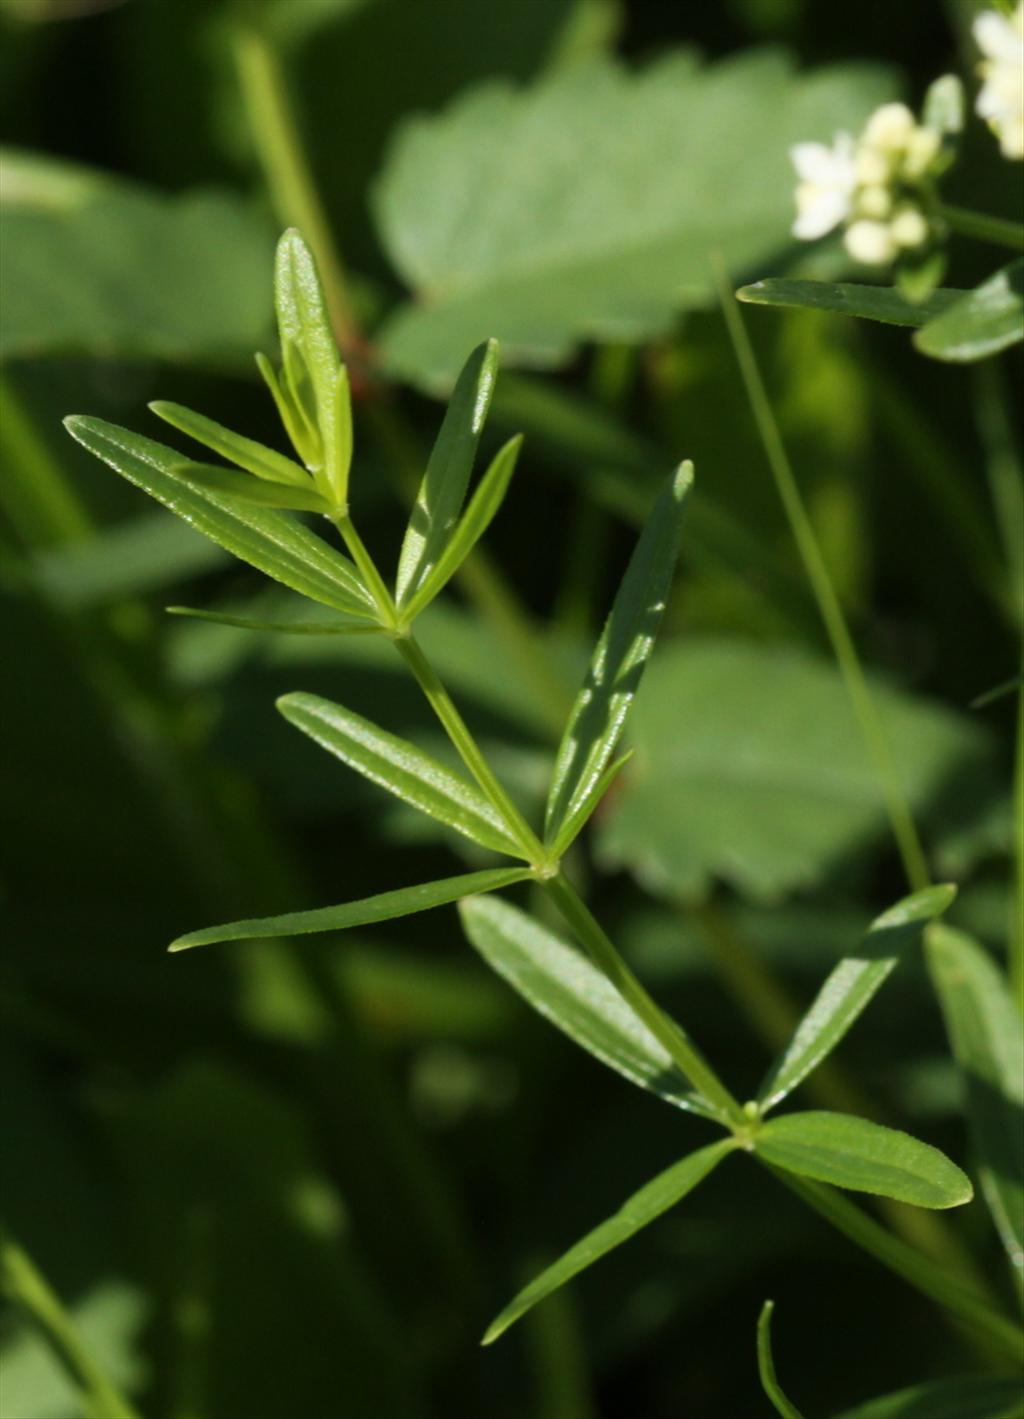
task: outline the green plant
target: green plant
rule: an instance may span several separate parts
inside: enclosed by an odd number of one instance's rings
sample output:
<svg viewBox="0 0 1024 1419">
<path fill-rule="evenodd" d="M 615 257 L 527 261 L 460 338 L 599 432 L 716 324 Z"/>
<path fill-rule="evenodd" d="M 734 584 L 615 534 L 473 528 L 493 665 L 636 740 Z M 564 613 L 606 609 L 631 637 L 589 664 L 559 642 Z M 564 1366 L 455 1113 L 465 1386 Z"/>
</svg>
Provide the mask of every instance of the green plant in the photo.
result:
<svg viewBox="0 0 1024 1419">
<path fill-rule="evenodd" d="M 175 404 L 152 404 L 156 415 L 235 465 L 229 468 L 188 460 L 170 448 L 98 419 L 75 415 L 65 425 L 81 445 L 226 549 L 314 604 L 306 619 L 275 621 L 176 607 L 175 612 L 245 628 L 306 634 L 380 636 L 390 643 L 420 689 L 462 764 L 461 772 L 342 706 L 303 691 L 282 696 L 277 706 L 288 721 L 358 773 L 507 863 L 334 906 L 230 923 L 184 934 L 170 946 L 176 952 L 207 944 L 341 930 L 459 901 L 467 935 L 484 959 L 542 1014 L 610 1067 L 724 1133 L 660 1174 L 518 1294 L 483 1337 L 491 1342 L 532 1306 L 678 1202 L 732 1153 L 747 1154 L 860 1245 L 970 1328 L 981 1344 L 1015 1357 L 1022 1339 L 1020 1329 L 975 1287 L 854 1207 L 836 1187 L 939 1210 L 966 1203 L 974 1191 L 967 1176 L 938 1150 L 897 1130 L 846 1113 L 819 1109 L 768 1117 L 831 1053 L 923 930 L 959 1058 L 1003 1086 L 1006 1066 L 977 1012 L 1006 1016 L 999 985 L 956 936 L 928 926 L 953 899 L 953 887 L 930 885 L 910 821 L 896 796 L 889 802 L 915 891 L 872 923 L 862 951 L 835 966 L 754 1100 L 740 1102 L 686 1030 L 656 1003 L 587 906 L 565 866 L 566 856 L 630 756 L 616 756 L 628 714 L 652 652 L 676 563 L 682 512 L 693 482 L 688 462 L 671 475 L 648 516 L 566 724 L 551 775 L 543 828 L 532 826 L 496 774 L 416 636 L 415 622 L 463 565 L 502 505 L 521 445 L 518 436 L 503 445 L 467 501 L 470 476 L 498 370 L 493 341 L 474 350 L 459 376 L 409 518 L 394 578 L 387 579 L 357 531 L 349 500 L 352 424 L 348 378 L 335 344 L 313 258 L 298 231 L 289 230 L 278 244 L 275 293 L 282 357 L 280 372 L 261 356 L 258 361 L 297 459 L 288 458 Z M 886 773 L 886 750 L 848 633 L 780 453 L 774 463 L 829 625 Z M 528 882 L 556 909 L 578 945 L 570 947 L 534 917 L 489 894 Z M 982 1177 L 1009 1248 L 1017 1247 L 1016 1201 L 990 1169 Z M 284 512 L 319 513 L 337 529 L 342 552 Z M 980 1118 L 978 1142 L 983 1159 L 999 1146 L 997 1118 Z M 777 1404 L 784 1403 L 769 1366 L 766 1382 Z M 761 1337 L 762 1367 L 768 1354 L 767 1319 Z"/>
</svg>

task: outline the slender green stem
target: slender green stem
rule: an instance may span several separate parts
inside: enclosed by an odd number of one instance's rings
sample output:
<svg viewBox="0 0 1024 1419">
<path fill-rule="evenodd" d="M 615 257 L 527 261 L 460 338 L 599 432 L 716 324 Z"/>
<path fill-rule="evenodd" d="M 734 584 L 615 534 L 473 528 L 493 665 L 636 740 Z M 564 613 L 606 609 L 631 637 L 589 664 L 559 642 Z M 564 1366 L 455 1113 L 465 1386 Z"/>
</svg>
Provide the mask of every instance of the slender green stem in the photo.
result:
<svg viewBox="0 0 1024 1419">
<path fill-rule="evenodd" d="M 921 842 L 894 763 L 888 740 L 824 558 L 787 455 L 738 306 L 726 287 L 724 269 L 718 268 L 723 310 L 746 391 L 769 465 L 793 535 L 867 747 L 880 781 L 890 822 L 909 884 L 915 891 L 930 885 L 930 876 Z"/>
<path fill-rule="evenodd" d="M 1022 655 L 1022 683 L 1017 695 L 1017 712 L 1014 787 L 1015 828 L 1014 839 L 1015 881 L 1014 885 L 1009 953 L 1009 970 L 1011 994 L 1024 1014 L 1024 655 Z"/>
<path fill-rule="evenodd" d="M 847 1237 L 917 1289 L 980 1332 L 1018 1361 L 1024 1345 L 1024 1333 L 1018 1325 L 993 1309 L 973 1291 L 952 1277 L 947 1268 L 933 1261 L 894 1236 L 836 1190 L 774 1167 L 768 1169 L 785 1185 Z"/>
<path fill-rule="evenodd" d="M 939 214 L 953 232 L 1019 251 L 1024 251 L 1024 225 L 970 210 L 942 204 L 939 208 Z"/>
<path fill-rule="evenodd" d="M 5 489 L 8 514 L 22 541 L 29 546 L 45 546 L 82 540 L 90 536 L 93 529 L 87 509 L 64 477 L 15 390 L 6 378 L 0 378 L 0 450 L 5 468 L 17 467 L 18 476 L 6 478 Z"/>
<path fill-rule="evenodd" d="M 976 421 L 986 455 L 986 464 L 991 500 L 1002 546 L 1008 585 L 1005 597 L 1018 627 L 1024 626 L 1024 485 L 1024 477 L 1009 408 L 1009 396 L 997 362 L 985 361 L 976 366 Z"/>
<path fill-rule="evenodd" d="M 393 598 L 374 561 L 347 513 L 336 512 L 332 518 L 372 597 L 382 623 L 390 629 L 395 629 L 398 624 L 398 614 Z"/>
<path fill-rule="evenodd" d="M 555 876 L 542 882 L 542 886 L 585 948 L 596 966 L 603 972 L 663 1046 L 697 1090 L 730 1124 L 743 1125 L 748 1121 L 741 1105 L 729 1091 L 695 1045 L 682 1030 L 655 1002 L 621 957 L 608 936 L 565 876 L 560 872 Z"/>
<path fill-rule="evenodd" d="M 465 765 L 488 800 L 503 819 L 507 828 L 531 864 L 542 864 L 545 859 L 545 849 L 494 774 L 448 692 L 413 635 L 396 636 L 394 643 L 408 666 Z"/>
<path fill-rule="evenodd" d="M 105 1419 L 139 1419 L 138 1413 L 119 1392 L 87 1350 L 70 1315 L 26 1253 L 8 1238 L 0 1239 L 0 1272 L 4 1291 L 37 1328 L 78 1389 L 87 1397 L 91 1411 Z"/>
<path fill-rule="evenodd" d="M 351 302 L 346 275 L 307 162 L 278 56 L 257 22 L 246 19 L 238 5 L 231 28 L 232 48 L 248 121 L 275 209 L 284 226 L 298 226 L 309 243 L 317 260 L 335 335 L 345 354 L 358 353 L 363 345 Z"/>
</svg>

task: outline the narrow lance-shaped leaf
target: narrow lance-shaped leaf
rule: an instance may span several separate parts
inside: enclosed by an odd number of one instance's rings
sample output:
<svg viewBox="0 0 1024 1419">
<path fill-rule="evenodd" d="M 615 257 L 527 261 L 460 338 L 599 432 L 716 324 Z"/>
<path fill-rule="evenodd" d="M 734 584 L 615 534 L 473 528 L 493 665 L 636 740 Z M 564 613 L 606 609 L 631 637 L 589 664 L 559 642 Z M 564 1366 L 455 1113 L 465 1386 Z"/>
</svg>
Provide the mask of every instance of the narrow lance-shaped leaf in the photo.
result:
<svg viewBox="0 0 1024 1419">
<path fill-rule="evenodd" d="M 381 633 L 382 626 L 364 621 L 331 622 L 327 621 L 272 621 L 241 615 L 174 605 L 164 608 L 168 614 L 252 631 L 317 636 L 346 635 L 372 635 Z"/>
<path fill-rule="evenodd" d="M 584 683 L 573 706 L 556 759 L 545 817 L 545 836 L 549 843 L 557 837 L 564 823 L 591 798 L 612 755 L 653 647 L 673 576 L 679 546 L 681 507 L 692 483 L 692 463 L 685 462 L 670 479 L 651 512 L 622 581 L 610 615 L 599 640 Z"/>
<path fill-rule="evenodd" d="M 921 352 L 941 360 L 955 362 L 974 362 L 1024 340 L 1024 259 L 1019 259 L 998 271 L 974 290 L 963 294 L 960 299 L 927 323 L 914 337 L 914 343 Z"/>
<path fill-rule="evenodd" d="M 1022 1419 L 1024 1412 L 1019 1380 L 1015 1377 L 971 1376 L 913 1386 L 874 1398 L 843 1412 L 835 1419 Z"/>
<path fill-rule="evenodd" d="M 964 934 L 942 925 L 930 932 L 926 941 L 926 960 L 943 1011 L 952 1049 L 965 1080 L 967 1113 L 983 1193 L 1012 1266 L 1019 1278 L 1024 1272 L 1024 1024 L 1000 970 L 980 946 Z"/>
<path fill-rule="evenodd" d="M 396 601 L 402 610 L 412 599 L 444 551 L 462 507 L 480 437 L 493 394 L 498 358 L 497 343 L 489 340 L 474 350 L 460 373 L 427 466 L 403 540 L 396 579 Z"/>
<path fill-rule="evenodd" d="M 342 506 L 346 499 L 351 432 L 347 380 L 339 377 L 340 359 L 328 317 L 325 299 L 313 255 L 300 233 L 292 227 L 279 240 L 275 270 L 275 297 L 286 377 L 301 410 L 314 417 L 322 442 L 324 478 L 336 501 Z M 306 377 L 312 389 L 312 408 L 305 392 Z"/>
<path fill-rule="evenodd" d="M 758 1103 L 764 1113 L 794 1090 L 836 1046 L 858 1018 L 897 963 L 898 953 L 917 937 L 925 924 L 947 908 L 955 896 L 955 886 L 941 885 L 927 888 L 900 901 L 877 919 L 869 930 L 861 956 L 843 958 L 830 974 L 759 1092 Z"/>
<path fill-rule="evenodd" d="M 580 802 L 564 821 L 560 830 L 550 845 L 551 854 L 558 859 L 564 855 L 586 825 L 619 774 L 634 755 L 635 750 L 630 750 L 608 766 L 597 781 L 589 795 Z"/>
<path fill-rule="evenodd" d="M 920 327 L 949 308 L 967 293 L 961 290 L 941 289 L 934 291 L 924 300 L 915 304 L 893 287 L 782 278 L 768 278 L 740 288 L 736 293 L 738 299 L 746 303 L 778 307 L 794 307 L 862 318 L 905 327 Z"/>
<path fill-rule="evenodd" d="M 379 894 L 356 902 L 256 919 L 242 920 L 192 932 L 177 938 L 168 949 L 175 952 L 220 942 L 338 931 L 402 917 L 441 906 L 478 893 L 492 892 L 525 880 L 531 876 L 530 870 L 513 868 L 481 871 Z"/>
<path fill-rule="evenodd" d="M 627 1200 L 616 1214 L 593 1230 L 518 1294 L 488 1328 L 482 1343 L 489 1345 L 525 1313 L 580 1272 L 637 1233 L 693 1190 L 737 1145 L 731 1138 L 700 1149 L 664 1171 Z"/>
<path fill-rule="evenodd" d="M 294 461 L 255 441 L 233 432 L 215 421 L 175 403 L 166 401 L 152 401 L 148 407 L 158 417 L 196 441 L 259 478 L 311 490 L 310 476 Z"/>
<path fill-rule="evenodd" d="M 713 1118 L 666 1051 L 605 976 L 586 957 L 527 914 L 500 899 L 475 898 L 460 908 L 466 936 L 484 959 L 524 1000 L 565 1034 L 613 1070 L 679 1108 Z"/>
<path fill-rule="evenodd" d="M 904 1133 L 851 1115 L 821 1111 L 791 1114 L 767 1122 L 757 1131 L 754 1140 L 755 1153 L 773 1166 L 840 1187 L 885 1196 L 922 1207 L 944 1209 L 969 1202 L 974 1194 L 969 1178 L 939 1150 Z"/>
<path fill-rule="evenodd" d="M 319 494 L 308 480 L 306 487 L 259 479 L 241 470 L 194 462 L 182 461 L 169 470 L 171 474 L 197 486 L 248 504 L 285 510 L 311 511 L 325 514 L 330 511 L 330 504 Z"/>
<path fill-rule="evenodd" d="M 276 704 L 285 718 L 346 764 L 419 810 L 494 851 L 522 858 L 522 854 L 495 811 L 476 787 L 410 743 L 387 732 L 346 708 L 312 694 L 294 693 L 280 698 Z"/>
<path fill-rule="evenodd" d="M 376 612 L 353 564 L 301 525 L 269 509 L 263 509 L 183 479 L 174 472 L 181 465 L 181 455 L 163 445 L 97 418 L 74 416 L 64 421 L 69 433 L 88 450 L 218 544 L 276 580 L 311 599 L 353 615 L 374 618 Z"/>
<path fill-rule="evenodd" d="M 522 444 L 522 435 L 517 435 L 508 441 L 498 452 L 472 497 L 442 553 L 404 609 L 409 620 L 419 614 L 440 592 L 462 564 L 485 532 L 500 508 L 508 488 Z"/>
<path fill-rule="evenodd" d="M 764 1304 L 759 1316 L 757 1327 L 757 1351 L 759 1375 L 763 1390 L 782 1419 L 804 1419 L 801 1414 L 788 1398 L 778 1381 L 775 1367 L 771 1337 L 771 1324 L 774 1308 L 774 1301 L 768 1300 Z"/>
</svg>

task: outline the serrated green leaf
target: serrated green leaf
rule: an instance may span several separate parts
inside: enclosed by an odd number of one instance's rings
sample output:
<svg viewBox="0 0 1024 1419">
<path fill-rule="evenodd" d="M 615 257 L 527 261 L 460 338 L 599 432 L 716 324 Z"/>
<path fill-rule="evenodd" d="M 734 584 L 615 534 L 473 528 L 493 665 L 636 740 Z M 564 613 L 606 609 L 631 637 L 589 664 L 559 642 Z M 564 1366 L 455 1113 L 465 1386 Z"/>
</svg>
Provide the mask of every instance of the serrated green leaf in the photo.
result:
<svg viewBox="0 0 1024 1419">
<path fill-rule="evenodd" d="M 915 345 L 923 353 L 940 360 L 954 362 L 973 362 L 987 357 L 1024 340 L 1024 257 L 999 270 L 974 290 L 963 294 L 960 299 L 926 324 L 914 338 Z"/>
<path fill-rule="evenodd" d="M 550 846 L 551 855 L 555 858 L 562 857 L 586 825 L 619 774 L 633 756 L 634 751 L 630 750 L 608 766 L 593 786 L 590 792 L 567 818 Z"/>
<path fill-rule="evenodd" d="M 315 636 L 354 635 L 371 635 L 380 634 L 382 630 L 380 626 L 363 621 L 337 622 L 272 621 L 258 618 L 174 605 L 166 607 L 165 611 L 169 614 L 253 631 Z"/>
<path fill-rule="evenodd" d="M 518 1294 L 491 1324 L 483 1338 L 483 1344 L 490 1344 L 525 1313 L 580 1272 L 626 1241 L 693 1190 L 737 1145 L 730 1139 L 702 1148 L 668 1168 L 627 1200 L 615 1215 L 593 1230 Z"/>
<path fill-rule="evenodd" d="M 842 1412 L 836 1419 L 1020 1419 L 1024 1412 L 1019 1379 L 971 1375 L 960 1378 L 913 1386 L 872 1399 Z"/>
<path fill-rule="evenodd" d="M 166 401 L 153 401 L 147 406 L 158 417 L 208 448 L 259 478 L 304 489 L 311 489 L 311 481 L 308 474 L 292 460 L 257 442 L 235 433 L 215 421 L 175 403 Z"/>
<path fill-rule="evenodd" d="M 681 531 L 681 507 L 693 481 L 692 463 L 686 462 L 673 474 L 653 508 L 629 564 L 580 691 L 573 706 L 557 754 L 545 813 L 545 837 L 549 843 L 557 837 L 566 821 L 591 799 L 614 751 L 653 647 L 675 568 Z"/>
<path fill-rule="evenodd" d="M 88 450 L 215 542 L 264 573 L 310 599 L 356 616 L 373 619 L 375 611 L 354 566 L 341 554 L 295 522 L 271 510 L 245 504 L 208 488 L 200 487 L 174 474 L 182 456 L 165 446 L 100 419 L 74 415 L 64 421 L 69 433 Z"/>
<path fill-rule="evenodd" d="M 466 935 L 488 964 L 535 1009 L 570 1038 L 609 1067 L 678 1108 L 706 1116 L 711 1116 L 663 1047 L 608 980 L 579 950 L 562 940 L 528 914 L 502 900 L 476 898 L 460 907 Z"/>
<path fill-rule="evenodd" d="M 864 954 L 842 959 L 830 974 L 759 1092 L 758 1100 L 762 1113 L 773 1107 L 795 1089 L 837 1045 L 858 1018 L 897 963 L 898 955 L 929 921 L 948 908 L 955 895 L 956 887 L 943 885 L 926 888 L 900 901 L 875 920 L 866 936 Z"/>
<path fill-rule="evenodd" d="M 778 1382 L 773 1355 L 771 1337 L 771 1322 L 774 1309 L 774 1302 L 770 1300 L 764 1303 L 758 1319 L 757 1330 L 757 1352 L 759 1376 L 763 1390 L 782 1419 L 802 1419 L 802 1415 L 790 1401 Z"/>
<path fill-rule="evenodd" d="M 508 441 L 498 452 L 478 486 L 437 561 L 404 607 L 404 614 L 411 620 L 430 604 L 460 567 L 484 533 L 499 510 L 508 488 L 522 444 L 522 436 L 517 435 Z"/>
<path fill-rule="evenodd" d="M 387 732 L 358 715 L 326 699 L 300 692 L 287 695 L 277 701 L 280 712 L 291 722 L 327 750 L 372 781 L 432 817 L 493 851 L 517 857 L 523 855 L 496 812 L 476 787 L 410 743 Z"/>
<path fill-rule="evenodd" d="M 760 49 L 702 67 L 690 50 L 675 50 L 642 69 L 605 59 L 575 64 L 519 90 L 492 81 L 463 93 L 441 114 L 409 118 L 399 128 L 373 198 L 382 243 L 413 294 L 385 327 L 378 348 L 391 370 L 433 387 L 452 380 L 467 347 L 490 334 L 501 340 L 507 361 L 534 365 L 562 363 L 581 339 L 639 341 L 668 330 L 680 309 L 712 305 L 715 293 L 707 254 L 717 248 L 737 275 L 774 260 L 791 244 L 792 180 L 787 148 L 808 137 L 828 141 L 837 128 L 857 132 L 874 107 L 893 93 L 890 77 L 879 68 L 852 66 L 796 74 L 791 60 L 779 50 Z"/>
<path fill-rule="evenodd" d="M 402 917 L 448 904 L 475 894 L 492 892 L 530 878 L 530 869 L 495 869 L 460 875 L 456 877 L 387 892 L 351 903 L 283 914 L 271 917 L 242 920 L 192 932 L 178 938 L 167 948 L 173 952 L 221 942 L 339 931 Z"/>
<path fill-rule="evenodd" d="M 941 924 L 927 933 L 925 950 L 928 967 L 941 1004 L 952 1049 L 965 1081 L 967 1114 L 983 1193 L 1015 1274 L 1024 1275 L 1024 1024 L 1001 972 L 981 947 L 965 934 Z"/>
<path fill-rule="evenodd" d="M 181 461 L 168 470 L 170 475 L 200 488 L 224 495 L 228 499 L 259 506 L 287 510 L 329 513 L 330 505 L 309 483 L 304 487 L 261 479 L 241 470 L 188 461 Z"/>
<path fill-rule="evenodd" d="M 889 1197 L 922 1207 L 940 1209 L 961 1205 L 971 1200 L 973 1191 L 969 1178 L 939 1150 L 899 1131 L 848 1114 L 814 1111 L 788 1115 L 766 1122 L 755 1134 L 754 1147 L 757 1154 L 776 1167 L 840 1187 Z"/>
<path fill-rule="evenodd" d="M 352 445 L 351 409 L 347 375 L 340 361 L 315 260 L 304 238 L 292 227 L 279 240 L 275 268 L 275 299 L 286 381 L 300 412 L 319 436 L 322 468 L 325 486 L 338 506 L 345 506 Z"/>
<path fill-rule="evenodd" d="M 449 542 L 464 501 L 475 455 L 492 397 L 498 364 L 497 343 L 490 339 L 473 350 L 460 373 L 425 471 L 403 540 L 396 579 L 396 602 L 404 610 L 433 570 Z"/>
<path fill-rule="evenodd" d="M 921 303 L 913 303 L 894 287 L 780 278 L 768 278 L 740 288 L 736 293 L 738 299 L 746 303 L 777 307 L 791 307 L 821 311 L 872 320 L 905 327 L 920 327 L 952 306 L 967 293 L 959 290 L 936 289 Z"/>
</svg>

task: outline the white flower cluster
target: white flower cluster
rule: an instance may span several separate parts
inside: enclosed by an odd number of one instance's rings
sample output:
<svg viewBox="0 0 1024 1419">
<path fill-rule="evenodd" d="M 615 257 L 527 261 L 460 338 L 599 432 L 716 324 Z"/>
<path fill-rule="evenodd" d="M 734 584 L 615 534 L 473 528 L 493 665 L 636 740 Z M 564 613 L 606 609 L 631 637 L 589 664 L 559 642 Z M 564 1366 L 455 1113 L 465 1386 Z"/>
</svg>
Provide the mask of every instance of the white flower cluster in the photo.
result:
<svg viewBox="0 0 1024 1419">
<path fill-rule="evenodd" d="M 919 124 L 910 109 L 902 103 L 889 103 L 874 112 L 856 143 L 846 132 L 837 135 L 831 147 L 820 143 L 800 143 L 791 148 L 791 157 L 799 180 L 796 192 L 797 215 L 792 234 L 811 241 L 846 223 L 844 243 L 852 258 L 865 264 L 886 265 L 903 253 L 921 249 L 931 238 L 931 229 L 921 198 L 941 148 L 941 135 L 935 129 Z"/>
<path fill-rule="evenodd" d="M 983 11 L 974 21 L 973 32 L 975 40 L 984 57 L 979 69 L 983 82 L 976 104 L 977 115 L 987 121 L 998 138 L 1003 155 L 1010 159 L 1024 159 L 1024 0 L 1020 0 L 1012 18 L 991 10 Z"/>
</svg>

